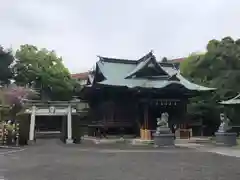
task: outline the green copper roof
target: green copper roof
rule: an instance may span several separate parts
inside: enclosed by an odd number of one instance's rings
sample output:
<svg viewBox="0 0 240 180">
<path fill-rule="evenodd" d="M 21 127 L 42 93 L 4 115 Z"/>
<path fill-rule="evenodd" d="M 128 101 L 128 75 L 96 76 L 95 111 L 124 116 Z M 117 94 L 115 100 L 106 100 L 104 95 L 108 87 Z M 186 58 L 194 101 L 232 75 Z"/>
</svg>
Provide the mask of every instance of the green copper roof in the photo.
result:
<svg viewBox="0 0 240 180">
<path fill-rule="evenodd" d="M 210 88 L 202 86 L 192 83 L 183 77 L 180 73 L 172 64 L 164 63 L 158 63 L 153 55 L 149 53 L 146 57 L 139 60 L 132 60 L 112 59 L 108 58 L 100 57 L 100 61 L 97 62 L 97 66 L 105 78 L 105 79 L 100 82 L 95 82 L 102 85 L 119 86 L 123 86 L 131 88 L 137 87 L 148 88 L 164 88 L 170 85 L 178 85 L 190 90 L 203 91 L 213 90 L 216 88 Z M 159 71 L 159 75 L 151 78 L 147 77 L 138 77 L 132 76 L 137 72 L 146 67 L 150 60 L 150 57 L 154 67 Z M 176 80 L 170 78 L 173 76 L 176 76 Z"/>
<path fill-rule="evenodd" d="M 227 105 L 231 105 L 232 103 L 232 105 L 236 104 L 240 104 L 240 94 L 235 97 L 231 99 L 225 101 L 221 101 L 220 104 Z"/>
<path fill-rule="evenodd" d="M 156 61 L 155 57 L 153 55 L 151 51 L 150 53 L 149 53 L 145 56 L 139 60 L 138 61 L 137 65 L 136 66 L 126 77 L 127 78 L 134 76 L 135 74 L 144 68 L 150 65 L 155 66 L 156 69 L 159 73 L 159 75 L 168 75 L 160 66 Z"/>
</svg>

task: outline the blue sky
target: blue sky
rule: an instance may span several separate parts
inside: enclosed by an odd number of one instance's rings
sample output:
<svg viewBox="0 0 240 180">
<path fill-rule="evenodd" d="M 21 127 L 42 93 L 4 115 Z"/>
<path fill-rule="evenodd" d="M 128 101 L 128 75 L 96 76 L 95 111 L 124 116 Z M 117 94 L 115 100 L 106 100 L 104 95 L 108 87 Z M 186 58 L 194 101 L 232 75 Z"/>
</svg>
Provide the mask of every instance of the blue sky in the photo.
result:
<svg viewBox="0 0 240 180">
<path fill-rule="evenodd" d="M 176 58 L 188 55 L 193 52 L 204 51 L 207 41 L 214 38 L 219 39 L 225 36 L 231 36 L 234 38 L 240 38 L 240 27 L 239 23 L 240 11 L 238 10 L 240 6 L 240 1 L 236 0 L 164 0 L 57 0 L 2 0 L 0 8 L 0 20 L 1 24 L 0 33 L 0 44 L 6 47 L 18 48 L 22 44 L 30 44 L 56 51 L 58 55 L 63 57 L 65 65 L 74 73 L 85 71 L 91 68 L 97 60 L 97 55 L 123 58 L 136 59 L 152 50 L 159 59 L 164 56 L 171 58 Z"/>
</svg>

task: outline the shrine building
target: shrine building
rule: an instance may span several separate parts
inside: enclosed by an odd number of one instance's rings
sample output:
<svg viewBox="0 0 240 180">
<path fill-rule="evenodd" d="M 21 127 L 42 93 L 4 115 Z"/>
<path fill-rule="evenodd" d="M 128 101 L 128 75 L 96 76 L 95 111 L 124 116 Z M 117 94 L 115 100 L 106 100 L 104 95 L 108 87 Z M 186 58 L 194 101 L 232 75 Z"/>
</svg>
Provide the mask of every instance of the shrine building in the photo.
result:
<svg viewBox="0 0 240 180">
<path fill-rule="evenodd" d="M 200 93 L 204 93 L 215 90 L 213 88 L 209 88 L 192 83 L 183 77 L 178 69 L 171 63 L 166 63 L 158 62 L 152 52 L 151 52 L 137 60 L 115 59 L 117 58 L 100 57 L 95 66 L 95 70 L 89 73 L 87 84 L 83 89 L 80 95 L 81 99 L 87 100 L 90 108 L 87 120 L 87 134 L 90 136 L 95 136 L 100 133 L 104 136 L 120 134 L 130 134 L 136 136 L 140 136 L 144 139 L 152 139 L 152 133 L 156 127 L 156 119 L 161 117 L 162 113 L 167 112 L 169 115 L 169 126 L 184 124 L 188 99 L 197 95 Z"/>
</svg>

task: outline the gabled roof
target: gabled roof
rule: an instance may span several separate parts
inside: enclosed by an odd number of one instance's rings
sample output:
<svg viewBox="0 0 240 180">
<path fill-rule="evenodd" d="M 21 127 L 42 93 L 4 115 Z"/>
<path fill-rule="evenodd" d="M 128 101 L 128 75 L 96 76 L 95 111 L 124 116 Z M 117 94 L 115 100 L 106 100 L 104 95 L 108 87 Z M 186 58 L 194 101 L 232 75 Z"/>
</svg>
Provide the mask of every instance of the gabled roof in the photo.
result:
<svg viewBox="0 0 240 180">
<path fill-rule="evenodd" d="M 238 95 L 231 99 L 225 101 L 221 101 L 220 104 L 227 105 L 229 105 L 240 104 L 240 94 L 238 94 Z"/>
<path fill-rule="evenodd" d="M 97 62 L 96 66 L 99 72 L 97 72 L 102 74 L 104 78 L 100 81 L 96 81 L 92 84 L 98 84 L 112 86 L 121 86 L 131 88 L 137 87 L 146 88 L 156 88 L 158 89 L 165 88 L 171 85 L 176 85 L 185 88 L 189 90 L 203 91 L 214 90 L 214 88 L 209 88 L 205 87 L 192 83 L 183 77 L 173 64 L 169 63 L 161 63 L 157 62 L 155 57 L 151 52 L 146 55 L 138 60 L 129 60 L 110 58 L 102 57 L 98 57 L 101 59 Z M 157 70 L 157 75 L 151 76 L 140 76 L 136 77 L 135 74 L 145 68 L 148 68 L 149 63 L 152 63 L 152 67 Z"/>
<path fill-rule="evenodd" d="M 159 73 L 159 75 L 163 75 L 168 76 L 168 75 L 161 67 L 157 62 L 154 55 L 150 52 L 139 60 L 137 62 L 137 66 L 125 77 L 128 78 L 134 76 L 136 73 L 150 65 L 154 66 L 154 67 Z"/>
</svg>

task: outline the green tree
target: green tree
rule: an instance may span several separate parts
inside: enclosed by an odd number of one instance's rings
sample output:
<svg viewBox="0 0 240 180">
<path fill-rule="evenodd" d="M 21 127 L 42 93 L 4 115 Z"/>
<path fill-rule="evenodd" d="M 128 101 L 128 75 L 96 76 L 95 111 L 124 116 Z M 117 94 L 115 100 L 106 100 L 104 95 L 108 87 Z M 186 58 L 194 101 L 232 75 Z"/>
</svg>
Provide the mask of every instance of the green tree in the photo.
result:
<svg viewBox="0 0 240 180">
<path fill-rule="evenodd" d="M 190 113 L 196 113 L 210 121 L 216 120 L 216 123 L 219 118 L 216 112 L 220 113 L 219 112 L 221 108 L 217 102 L 230 98 L 236 95 L 240 92 L 240 83 L 239 85 L 240 77 L 240 40 L 235 41 L 230 37 L 226 37 L 219 41 L 217 40 L 211 40 L 207 45 L 207 50 L 205 54 L 199 55 L 194 55 L 190 56 L 181 64 L 180 68 L 182 74 L 190 80 L 203 85 L 213 87 L 218 89 L 214 92 L 207 95 L 202 95 L 199 97 L 193 98 L 188 108 Z M 237 113 L 231 110 L 232 117 Z"/>
<path fill-rule="evenodd" d="M 30 87 L 32 87 L 40 92 L 41 98 L 45 99 L 60 100 L 66 100 L 70 99 L 77 85 L 76 81 L 72 79 L 68 70 L 63 64 L 61 57 L 58 57 L 54 51 L 49 51 L 46 49 L 39 49 L 35 46 L 26 44 L 21 46 L 19 50 L 17 50 L 16 55 L 16 63 L 14 66 L 15 80 L 18 85 L 27 85 Z"/>
<path fill-rule="evenodd" d="M 181 61 L 180 68 L 180 72 L 186 77 L 190 80 L 191 80 L 197 83 L 202 83 L 206 82 L 204 74 L 202 74 L 202 73 L 198 67 L 199 63 L 203 60 L 204 54 L 200 54 L 192 53 L 191 55 L 182 62 Z"/>
<path fill-rule="evenodd" d="M 11 79 L 12 79 L 13 75 L 12 71 L 11 66 L 14 61 L 14 58 L 12 54 L 11 50 L 6 50 L 2 47 L 0 45 L 0 85 L 2 85 L 9 84 Z"/>
</svg>

